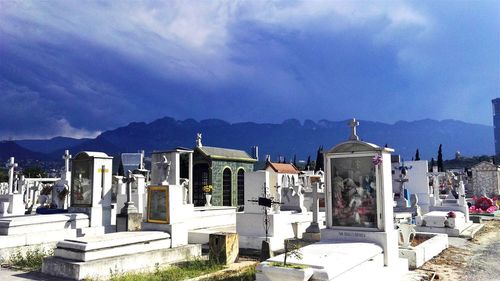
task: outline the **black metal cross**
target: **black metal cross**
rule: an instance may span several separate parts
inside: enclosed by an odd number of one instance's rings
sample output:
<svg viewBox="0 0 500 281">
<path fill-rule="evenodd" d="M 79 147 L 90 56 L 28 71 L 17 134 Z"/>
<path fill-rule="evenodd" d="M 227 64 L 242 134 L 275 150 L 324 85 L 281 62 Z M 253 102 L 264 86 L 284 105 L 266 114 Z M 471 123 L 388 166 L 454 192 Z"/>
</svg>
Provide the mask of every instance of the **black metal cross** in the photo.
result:
<svg viewBox="0 0 500 281">
<path fill-rule="evenodd" d="M 272 197 L 268 198 L 267 195 L 268 195 L 267 190 L 265 183 L 264 182 L 263 189 L 263 197 L 259 197 L 258 199 L 247 200 L 250 202 L 258 203 L 258 205 L 264 207 L 264 224 L 265 232 L 266 242 L 268 242 L 268 235 L 269 223 L 268 208 L 270 208 L 275 205 L 279 205 L 284 204 L 278 201 L 276 201 L 272 200 L 275 198 Z"/>
</svg>

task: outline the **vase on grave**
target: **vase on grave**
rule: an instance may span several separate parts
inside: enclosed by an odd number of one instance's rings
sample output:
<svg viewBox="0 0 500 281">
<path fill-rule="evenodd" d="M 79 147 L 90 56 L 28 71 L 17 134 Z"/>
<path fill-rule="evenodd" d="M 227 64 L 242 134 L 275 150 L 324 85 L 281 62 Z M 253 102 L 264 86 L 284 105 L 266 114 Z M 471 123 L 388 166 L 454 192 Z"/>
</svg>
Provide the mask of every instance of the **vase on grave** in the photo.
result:
<svg viewBox="0 0 500 281">
<path fill-rule="evenodd" d="M 206 193 L 205 192 L 205 197 L 206 201 L 205 206 L 212 206 L 211 203 L 212 194 Z"/>
</svg>

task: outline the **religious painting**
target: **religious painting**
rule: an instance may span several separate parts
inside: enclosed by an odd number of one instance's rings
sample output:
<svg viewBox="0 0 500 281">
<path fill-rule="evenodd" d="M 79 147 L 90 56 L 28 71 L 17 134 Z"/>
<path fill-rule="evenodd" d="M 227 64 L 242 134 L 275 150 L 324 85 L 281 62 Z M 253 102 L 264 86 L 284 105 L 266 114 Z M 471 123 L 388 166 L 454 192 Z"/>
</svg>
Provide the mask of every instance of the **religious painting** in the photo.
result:
<svg viewBox="0 0 500 281">
<path fill-rule="evenodd" d="M 376 173 L 377 169 L 372 160 L 372 156 L 354 157 L 331 158 L 331 175 L 332 197 L 332 216 L 333 226 L 358 227 L 373 228 L 377 228 L 377 202 Z"/>
<path fill-rule="evenodd" d="M 148 208 L 147 206 L 148 214 L 148 219 L 147 217 L 148 222 L 157 223 L 162 223 L 169 224 L 169 212 L 168 207 L 169 191 L 168 186 L 152 186 L 148 188 Z"/>
<path fill-rule="evenodd" d="M 93 172 L 92 162 L 87 160 L 72 160 L 72 175 L 71 179 L 72 183 L 71 202 L 71 206 L 80 207 L 90 207 L 92 204 L 92 175 L 93 177 L 92 170 Z"/>
</svg>

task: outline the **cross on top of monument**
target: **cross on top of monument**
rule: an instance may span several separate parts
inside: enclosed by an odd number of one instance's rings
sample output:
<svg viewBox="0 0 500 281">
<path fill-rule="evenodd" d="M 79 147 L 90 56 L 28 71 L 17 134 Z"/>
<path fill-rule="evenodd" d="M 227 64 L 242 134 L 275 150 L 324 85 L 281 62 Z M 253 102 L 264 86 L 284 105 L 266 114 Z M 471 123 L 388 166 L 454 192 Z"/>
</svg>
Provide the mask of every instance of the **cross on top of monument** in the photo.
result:
<svg viewBox="0 0 500 281">
<path fill-rule="evenodd" d="M 202 135 L 201 133 L 197 133 L 196 144 L 197 147 L 202 147 Z"/>
<path fill-rule="evenodd" d="M 71 159 L 72 155 L 69 154 L 69 150 L 65 150 L 65 152 L 63 156 L 62 157 L 65 161 L 65 172 L 69 172 L 69 160 Z"/>
<path fill-rule="evenodd" d="M 351 134 L 349 140 L 355 140 L 359 141 L 359 138 L 357 134 L 356 127 L 359 126 L 359 122 L 354 118 L 353 119 L 352 118 L 348 124 L 351 128 Z"/>
<path fill-rule="evenodd" d="M 14 157 L 10 157 L 9 163 L 8 161 L 6 164 L 6 168 L 10 168 L 9 169 L 18 167 L 18 165 L 19 164 L 15 163 L 15 161 Z"/>
</svg>

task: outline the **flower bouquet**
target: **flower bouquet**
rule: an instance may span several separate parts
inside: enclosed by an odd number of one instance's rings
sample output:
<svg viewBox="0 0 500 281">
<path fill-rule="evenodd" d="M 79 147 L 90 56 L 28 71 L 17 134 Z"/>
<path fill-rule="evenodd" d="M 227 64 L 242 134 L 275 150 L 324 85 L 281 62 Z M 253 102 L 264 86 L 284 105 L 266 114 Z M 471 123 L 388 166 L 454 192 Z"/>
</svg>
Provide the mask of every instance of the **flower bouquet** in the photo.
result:
<svg viewBox="0 0 500 281">
<path fill-rule="evenodd" d="M 202 190 L 204 193 L 211 194 L 213 191 L 213 186 L 208 184 L 206 186 L 205 184 L 202 188 Z"/>
</svg>

